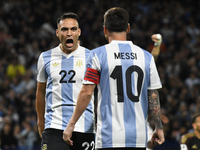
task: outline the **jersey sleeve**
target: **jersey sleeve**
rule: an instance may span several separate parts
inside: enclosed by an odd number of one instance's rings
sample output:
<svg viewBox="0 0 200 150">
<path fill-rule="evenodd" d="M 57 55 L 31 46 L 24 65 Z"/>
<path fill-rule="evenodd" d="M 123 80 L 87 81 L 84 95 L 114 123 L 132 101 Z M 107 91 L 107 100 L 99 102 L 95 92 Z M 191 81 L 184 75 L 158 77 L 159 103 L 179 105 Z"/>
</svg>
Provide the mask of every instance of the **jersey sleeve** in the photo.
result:
<svg viewBox="0 0 200 150">
<path fill-rule="evenodd" d="M 45 76 L 44 61 L 42 55 L 44 53 L 41 53 L 38 60 L 37 67 L 37 81 L 41 83 L 45 83 L 47 80 L 46 76 Z"/>
<path fill-rule="evenodd" d="M 162 88 L 162 86 L 159 75 L 158 74 L 158 73 L 155 63 L 154 59 L 151 59 L 150 70 L 150 84 L 148 88 L 150 90 L 158 89 Z"/>
<path fill-rule="evenodd" d="M 99 60 L 95 53 L 93 52 L 92 51 L 88 57 L 86 67 L 86 71 L 84 79 L 82 83 L 85 84 L 98 84 L 100 76 L 100 67 L 101 69 L 100 65 Z"/>
<path fill-rule="evenodd" d="M 181 136 L 180 145 L 180 150 L 188 150 L 187 144 L 188 136 L 190 134 L 185 134 L 187 135 L 183 135 Z"/>
</svg>

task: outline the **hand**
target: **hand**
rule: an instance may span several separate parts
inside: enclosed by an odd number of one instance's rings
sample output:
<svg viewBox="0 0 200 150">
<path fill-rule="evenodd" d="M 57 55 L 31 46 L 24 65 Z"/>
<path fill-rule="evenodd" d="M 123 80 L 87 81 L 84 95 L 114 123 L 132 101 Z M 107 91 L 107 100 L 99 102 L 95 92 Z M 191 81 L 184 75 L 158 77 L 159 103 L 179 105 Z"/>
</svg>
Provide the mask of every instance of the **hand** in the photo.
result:
<svg viewBox="0 0 200 150">
<path fill-rule="evenodd" d="M 160 145 L 165 141 L 163 129 L 155 129 L 152 136 L 151 141 L 152 144 L 155 145 Z"/>
<path fill-rule="evenodd" d="M 161 45 L 162 41 L 162 37 L 161 34 L 153 34 L 151 37 L 152 41 L 156 43 L 155 44 L 156 46 Z"/>
<path fill-rule="evenodd" d="M 70 138 L 72 137 L 72 133 L 74 129 L 74 126 L 76 125 L 69 123 L 71 122 L 69 122 L 66 128 L 63 133 L 63 140 L 67 142 L 69 145 L 73 145 L 73 142 Z"/>
<path fill-rule="evenodd" d="M 167 116 L 163 115 L 161 115 L 161 119 L 164 124 L 168 124 L 169 122 L 169 120 Z"/>
<path fill-rule="evenodd" d="M 42 134 L 44 130 L 44 124 L 38 124 L 38 131 L 41 138 L 42 138 Z"/>
</svg>

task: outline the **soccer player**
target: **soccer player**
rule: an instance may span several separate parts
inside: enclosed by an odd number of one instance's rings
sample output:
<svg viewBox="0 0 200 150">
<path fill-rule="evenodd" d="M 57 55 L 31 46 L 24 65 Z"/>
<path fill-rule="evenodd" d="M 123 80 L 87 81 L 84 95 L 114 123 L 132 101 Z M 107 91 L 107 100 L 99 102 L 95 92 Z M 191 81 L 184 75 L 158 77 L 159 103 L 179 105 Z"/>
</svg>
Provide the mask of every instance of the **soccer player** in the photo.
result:
<svg viewBox="0 0 200 150">
<path fill-rule="evenodd" d="M 63 133 L 63 139 L 69 144 L 73 145 L 73 139 L 70 139 L 76 123 L 79 118 L 86 108 L 90 101 L 95 86 L 98 85 L 98 89 L 99 93 L 98 97 L 97 120 L 96 147 L 98 149 L 118 149 L 122 150 L 129 149 L 138 149 L 145 150 L 147 145 L 147 121 L 148 107 L 155 124 L 155 129 L 151 140 L 153 144 L 161 144 L 165 141 L 164 136 L 162 123 L 160 117 L 160 107 L 158 89 L 162 87 L 153 56 L 148 52 L 135 45 L 130 41 L 126 41 L 126 36 L 130 29 L 130 25 L 128 24 L 129 16 L 125 9 L 117 7 L 115 7 L 108 10 L 104 15 L 104 34 L 109 43 L 96 49 L 92 50 L 88 58 L 87 65 L 87 70 L 84 78 L 83 85 L 78 97 L 77 106 L 66 128 Z"/>
<path fill-rule="evenodd" d="M 81 46 L 77 43 L 80 35 L 81 35 L 81 31 L 79 27 L 79 18 L 76 13 L 69 12 L 67 13 L 63 13 L 57 20 L 57 25 L 56 34 L 60 41 L 60 44 L 56 47 L 50 50 L 44 52 L 39 56 L 38 63 L 37 87 L 36 96 L 36 108 L 38 119 L 38 127 L 39 133 L 42 138 L 42 148 L 44 149 L 53 150 L 57 149 L 62 150 L 83 150 L 89 147 L 94 149 L 94 139 L 95 141 L 94 129 L 93 96 L 90 97 L 91 101 L 88 105 L 86 109 L 78 121 L 75 127 L 72 137 L 74 145 L 70 147 L 63 139 L 63 131 L 66 127 L 76 106 L 77 98 L 79 92 L 82 86 L 82 82 L 86 68 L 86 60 L 90 52 L 89 50 Z"/>
<path fill-rule="evenodd" d="M 192 120 L 192 124 L 194 131 L 195 132 L 189 133 L 188 133 L 182 136 L 181 139 L 180 145 L 181 149 L 182 150 L 199 150 L 200 148 L 200 114 L 196 115 Z"/>
</svg>

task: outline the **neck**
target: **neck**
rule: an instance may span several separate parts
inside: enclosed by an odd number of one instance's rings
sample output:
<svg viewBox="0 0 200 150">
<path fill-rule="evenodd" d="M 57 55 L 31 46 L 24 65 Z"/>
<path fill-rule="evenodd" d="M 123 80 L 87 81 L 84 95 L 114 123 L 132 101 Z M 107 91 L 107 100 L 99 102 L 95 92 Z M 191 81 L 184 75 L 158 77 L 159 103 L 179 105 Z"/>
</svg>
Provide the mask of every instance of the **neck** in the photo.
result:
<svg viewBox="0 0 200 150">
<path fill-rule="evenodd" d="M 118 32 L 120 33 L 116 32 L 111 32 L 113 33 L 109 33 L 108 36 L 108 41 L 109 43 L 113 40 L 126 41 L 127 40 L 126 37 L 126 32 Z"/>
<path fill-rule="evenodd" d="M 197 131 L 199 130 L 195 130 L 194 132 L 197 138 L 200 139 L 200 132 Z"/>
<path fill-rule="evenodd" d="M 62 45 L 63 44 L 58 45 L 60 46 L 60 48 L 64 53 L 69 54 L 76 50 L 78 47 L 78 43 L 75 49 L 71 48 L 73 49 L 64 49 Z"/>
</svg>

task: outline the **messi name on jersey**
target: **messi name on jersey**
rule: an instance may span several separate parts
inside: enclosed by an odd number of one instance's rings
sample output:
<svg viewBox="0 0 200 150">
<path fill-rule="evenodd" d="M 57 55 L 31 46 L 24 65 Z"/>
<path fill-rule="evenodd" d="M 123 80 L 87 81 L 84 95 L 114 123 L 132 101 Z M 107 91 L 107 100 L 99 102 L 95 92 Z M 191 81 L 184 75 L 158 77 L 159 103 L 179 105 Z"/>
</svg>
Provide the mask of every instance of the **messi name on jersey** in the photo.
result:
<svg viewBox="0 0 200 150">
<path fill-rule="evenodd" d="M 131 53 L 133 52 L 129 53 L 119 52 L 118 53 L 114 53 L 114 58 L 117 59 L 137 59 L 137 53 Z"/>
</svg>

